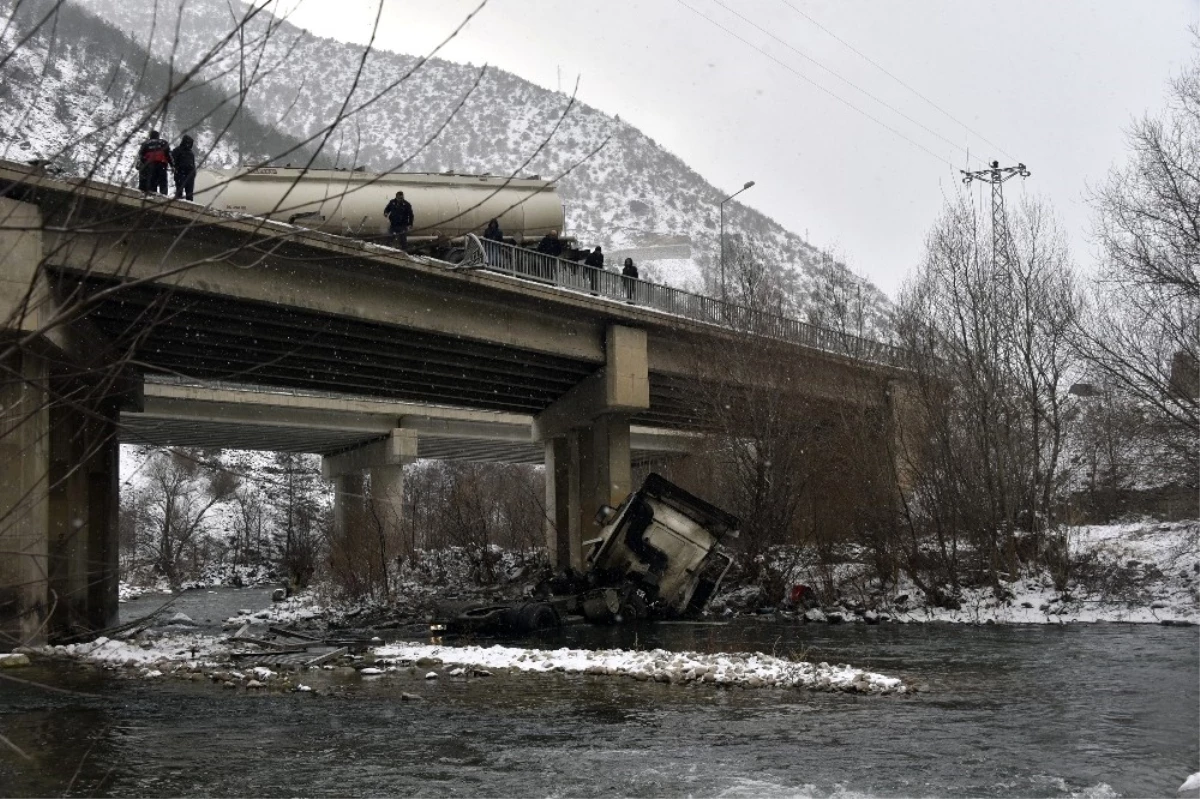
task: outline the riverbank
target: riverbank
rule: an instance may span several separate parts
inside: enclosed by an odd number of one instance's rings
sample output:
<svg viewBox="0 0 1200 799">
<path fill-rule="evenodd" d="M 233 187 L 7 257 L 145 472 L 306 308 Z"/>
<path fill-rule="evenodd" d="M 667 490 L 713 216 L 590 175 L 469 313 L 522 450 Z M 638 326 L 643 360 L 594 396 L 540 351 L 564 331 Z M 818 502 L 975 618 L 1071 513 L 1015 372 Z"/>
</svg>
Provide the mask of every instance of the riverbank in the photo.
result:
<svg viewBox="0 0 1200 799">
<path fill-rule="evenodd" d="M 1046 571 L 1029 571 L 994 586 L 962 586 L 955 593 L 946 585 L 942 595 L 953 600 L 936 606 L 907 578 L 885 585 L 861 562 L 849 560 L 830 569 L 825 577 L 817 566 L 798 566 L 789 577 L 793 585 L 818 586 L 830 578 L 836 585 L 834 602 L 811 605 L 792 603 L 784 597 L 768 597 L 758 585 L 733 585 L 715 596 L 704 616 L 711 619 L 762 617 L 798 623 L 891 623 L 1024 624 L 1114 623 L 1200 625 L 1200 522 L 1142 522 L 1072 528 L 1067 536 L 1073 570 L 1058 589 L 1055 576 Z M 316 589 L 260 611 L 236 615 L 226 620 L 227 628 L 249 623 L 296 625 L 313 629 L 345 628 L 386 630 L 427 621 L 433 604 L 445 598 L 497 601 L 522 598 L 532 587 L 518 578 L 490 587 L 473 586 L 464 579 L 443 581 L 437 588 L 413 578 L 400 581 L 388 602 L 339 601 Z"/>
</svg>

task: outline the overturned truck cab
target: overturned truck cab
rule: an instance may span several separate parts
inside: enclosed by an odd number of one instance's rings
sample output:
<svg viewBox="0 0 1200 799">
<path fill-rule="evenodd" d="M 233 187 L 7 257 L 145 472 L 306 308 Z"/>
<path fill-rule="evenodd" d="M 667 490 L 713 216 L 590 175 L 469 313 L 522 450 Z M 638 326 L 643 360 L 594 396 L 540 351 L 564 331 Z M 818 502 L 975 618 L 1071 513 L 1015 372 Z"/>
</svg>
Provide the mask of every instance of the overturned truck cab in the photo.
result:
<svg viewBox="0 0 1200 799">
<path fill-rule="evenodd" d="M 593 623 L 606 624 L 640 619 L 683 617 L 700 613 L 717 590 L 733 559 L 719 547 L 723 540 L 737 537 L 739 519 L 700 499 L 656 473 L 650 473 L 638 490 L 630 494 L 618 508 L 602 507 L 596 521 L 603 526 L 597 538 L 585 542 L 586 566 L 584 573 L 569 571 L 541 583 L 529 602 L 441 607 L 432 621 L 434 631 L 526 633 L 558 625 L 575 616 Z"/>
</svg>

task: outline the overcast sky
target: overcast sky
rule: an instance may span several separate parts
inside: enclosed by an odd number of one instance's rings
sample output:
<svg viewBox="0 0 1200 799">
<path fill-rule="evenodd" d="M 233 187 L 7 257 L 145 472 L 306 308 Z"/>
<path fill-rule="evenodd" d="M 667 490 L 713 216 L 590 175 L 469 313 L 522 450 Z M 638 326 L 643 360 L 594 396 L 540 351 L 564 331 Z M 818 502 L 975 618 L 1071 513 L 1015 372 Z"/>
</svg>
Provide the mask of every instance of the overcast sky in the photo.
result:
<svg viewBox="0 0 1200 799">
<path fill-rule="evenodd" d="M 960 189 L 960 168 L 978 169 L 995 157 L 1004 165 L 1024 162 L 1033 173 L 1023 186 L 1007 183 L 1011 197 L 1022 191 L 1040 194 L 1054 205 L 1068 233 L 1076 262 L 1086 269 L 1093 263 L 1085 191 L 1125 158 L 1124 131 L 1133 117 L 1163 107 L 1167 81 L 1197 54 L 1191 28 L 1200 22 L 1200 0 L 905 0 L 492 0 L 441 55 L 452 61 L 493 64 L 549 89 L 570 89 L 579 75 L 581 100 L 632 123 L 730 194 L 750 179 L 757 185 L 739 197 L 820 247 L 829 248 L 892 296 L 920 258 L 924 235 L 948 194 Z M 377 46 L 405 53 L 426 53 L 476 6 L 479 0 L 385 0 Z M 290 21 L 321 35 L 362 43 L 369 34 L 379 0 L 301 0 Z"/>
</svg>

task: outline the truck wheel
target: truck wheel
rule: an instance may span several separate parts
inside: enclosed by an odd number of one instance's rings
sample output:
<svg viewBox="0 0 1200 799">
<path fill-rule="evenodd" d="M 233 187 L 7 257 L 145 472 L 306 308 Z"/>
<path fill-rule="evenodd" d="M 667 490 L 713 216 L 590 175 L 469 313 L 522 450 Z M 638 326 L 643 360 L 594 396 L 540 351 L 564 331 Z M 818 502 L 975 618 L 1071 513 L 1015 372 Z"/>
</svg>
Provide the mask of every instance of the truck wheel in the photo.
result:
<svg viewBox="0 0 1200 799">
<path fill-rule="evenodd" d="M 544 603 L 528 603 L 517 608 L 513 618 L 513 626 L 516 632 L 527 633 L 557 627 L 559 623 L 558 615 L 551 605 Z"/>
<path fill-rule="evenodd" d="M 625 621 L 641 620 L 647 618 L 648 614 L 646 603 L 639 594 L 633 593 L 624 600 L 621 609 L 621 615 Z"/>
</svg>

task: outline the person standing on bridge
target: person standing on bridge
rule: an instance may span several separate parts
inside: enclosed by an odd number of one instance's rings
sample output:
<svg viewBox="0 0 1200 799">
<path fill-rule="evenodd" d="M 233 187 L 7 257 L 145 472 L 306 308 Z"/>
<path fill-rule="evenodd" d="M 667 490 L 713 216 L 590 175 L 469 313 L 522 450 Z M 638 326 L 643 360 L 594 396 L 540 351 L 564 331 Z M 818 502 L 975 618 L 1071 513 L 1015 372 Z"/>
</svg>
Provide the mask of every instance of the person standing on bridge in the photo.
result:
<svg viewBox="0 0 1200 799">
<path fill-rule="evenodd" d="M 563 251 L 563 244 L 558 235 L 558 230 L 552 230 L 539 241 L 536 251 L 556 258 L 562 255 Z"/>
<path fill-rule="evenodd" d="M 584 261 L 585 267 L 592 267 L 588 274 L 590 286 L 590 290 L 593 295 L 598 294 L 599 278 L 599 274 L 604 268 L 604 258 L 601 246 L 597 245 L 592 252 L 588 254 Z"/>
<path fill-rule="evenodd" d="M 185 199 L 192 202 L 196 172 L 194 147 L 194 140 L 190 135 L 184 134 L 179 145 L 171 151 L 171 157 L 174 170 L 174 199 Z"/>
<path fill-rule="evenodd" d="M 169 143 L 161 138 L 158 131 L 152 129 L 147 140 L 142 143 L 138 150 L 139 189 L 145 193 L 157 192 L 163 195 L 168 194 L 167 172 L 172 163 Z"/>
<path fill-rule="evenodd" d="M 415 217 L 411 204 L 405 199 L 403 191 L 398 191 L 393 199 L 388 202 L 384 210 L 384 214 L 389 220 L 389 234 L 393 240 L 397 240 L 401 249 L 407 248 L 407 234 L 414 222 Z"/>
<path fill-rule="evenodd" d="M 632 304 L 634 301 L 636 282 L 639 276 L 638 270 L 631 257 L 626 257 L 624 263 L 622 271 L 628 302 Z"/>
<path fill-rule="evenodd" d="M 503 234 L 497 219 L 492 219 L 488 224 L 483 234 L 483 239 L 499 242 L 503 242 Z"/>
</svg>

